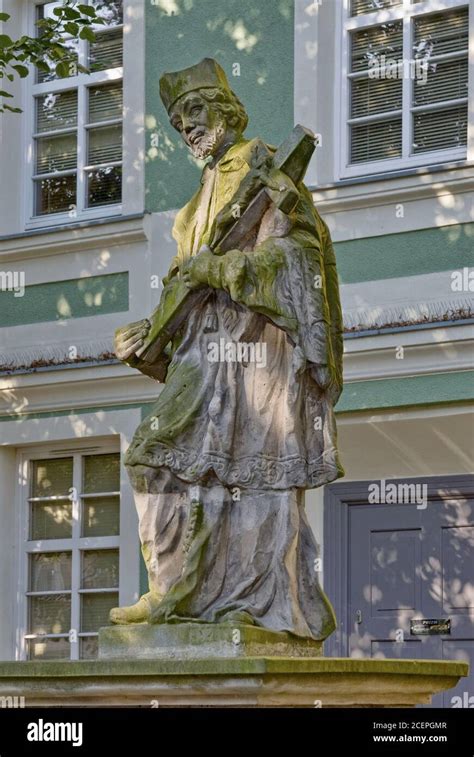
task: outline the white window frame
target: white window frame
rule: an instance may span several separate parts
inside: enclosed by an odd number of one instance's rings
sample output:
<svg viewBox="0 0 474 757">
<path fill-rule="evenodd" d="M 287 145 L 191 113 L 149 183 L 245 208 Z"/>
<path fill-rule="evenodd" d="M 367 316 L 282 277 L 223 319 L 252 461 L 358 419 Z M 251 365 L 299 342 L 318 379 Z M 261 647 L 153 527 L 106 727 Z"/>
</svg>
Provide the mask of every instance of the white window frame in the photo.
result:
<svg viewBox="0 0 474 757">
<path fill-rule="evenodd" d="M 123 146 L 124 142 L 122 126 L 122 159 L 118 164 L 122 164 L 122 202 L 90 208 L 86 208 L 86 169 L 90 168 L 86 162 L 87 149 L 86 132 L 89 125 L 86 118 L 87 110 L 87 88 L 95 85 L 110 83 L 114 81 L 123 81 L 124 70 L 123 66 L 87 74 L 79 72 L 74 77 L 59 79 L 36 84 L 36 71 L 32 70 L 27 80 L 26 106 L 24 115 L 27 128 L 25 146 L 26 150 L 25 175 L 23 179 L 24 195 L 23 203 L 25 211 L 24 226 L 26 230 L 63 225 L 69 225 L 73 222 L 84 221 L 121 216 L 123 212 L 123 194 L 124 180 L 123 161 L 124 153 Z M 34 215 L 35 199 L 34 195 L 35 133 L 35 98 L 39 95 L 71 89 L 78 90 L 78 112 L 77 129 L 76 207 L 64 212 L 38 215 Z M 37 8 L 52 0 L 28 0 L 27 19 L 29 34 L 34 35 L 37 31 L 35 25 Z M 87 65 L 88 42 L 80 39 L 78 50 L 78 64 Z M 124 106 L 121 119 L 101 122 L 93 126 L 105 126 L 124 121 Z M 55 174 L 45 174 L 45 179 L 49 176 L 60 176 L 62 171 Z M 123 24 L 112 28 L 123 28 Z M 47 136 L 46 132 L 40 136 Z"/>
<path fill-rule="evenodd" d="M 436 12 L 453 10 L 467 6 L 470 14 L 469 28 L 472 28 L 474 11 L 473 0 L 428 0 L 414 4 L 409 0 L 403 0 L 402 5 L 353 17 L 350 16 L 350 0 L 341 0 L 340 26 L 341 58 L 339 82 L 341 82 L 339 103 L 335 106 L 335 123 L 336 145 L 339 144 L 337 174 L 342 179 L 393 172 L 413 168 L 467 160 L 469 141 L 469 123 L 467 146 L 449 150 L 438 150 L 410 155 L 412 136 L 413 120 L 410 114 L 415 110 L 411 101 L 413 80 L 407 77 L 402 79 L 402 157 L 354 164 L 350 164 L 350 121 L 359 120 L 350 118 L 350 88 L 349 84 L 350 56 L 350 33 L 356 30 L 399 20 L 403 20 L 403 58 L 411 59 L 411 35 L 413 26 L 412 21 L 414 17 Z M 468 44 L 469 93 L 472 86 L 471 80 L 474 61 L 473 45 Z M 455 105 L 459 101 L 451 100 L 448 105 Z M 436 104 L 437 110 L 443 106 L 441 102 Z M 410 56 L 405 56 L 408 49 Z"/>
<path fill-rule="evenodd" d="M 82 495 L 82 483 L 80 476 L 82 468 L 80 458 L 85 455 L 97 455 L 111 453 L 120 454 L 120 443 L 118 438 L 104 439 L 89 438 L 83 441 L 71 440 L 20 449 L 17 454 L 19 519 L 19 556 L 17 608 L 16 628 L 17 632 L 17 660 L 28 660 L 27 640 L 36 637 L 28 632 L 28 597 L 32 595 L 29 591 L 29 554 L 36 553 L 67 551 L 72 553 L 71 612 L 71 629 L 78 631 L 70 640 L 71 656 L 63 659 L 66 662 L 80 659 L 80 638 L 98 636 L 93 632 L 80 632 L 80 595 L 88 593 L 107 593 L 115 589 L 91 590 L 80 588 L 81 561 L 81 550 L 118 549 L 120 558 L 128 536 L 124 527 L 125 522 L 124 503 L 120 491 L 100 495 L 113 494 L 120 497 L 120 533 L 116 536 L 82 537 L 80 533 L 80 500 L 88 495 Z M 39 459 L 54 459 L 61 457 L 73 457 L 73 485 L 78 493 L 77 503 L 73 501 L 73 526 L 71 538 L 58 539 L 30 540 L 29 536 L 31 468 L 32 461 Z M 120 605 L 122 559 L 120 559 L 119 585 L 116 589 Z M 67 637 L 66 633 L 57 636 Z"/>
</svg>

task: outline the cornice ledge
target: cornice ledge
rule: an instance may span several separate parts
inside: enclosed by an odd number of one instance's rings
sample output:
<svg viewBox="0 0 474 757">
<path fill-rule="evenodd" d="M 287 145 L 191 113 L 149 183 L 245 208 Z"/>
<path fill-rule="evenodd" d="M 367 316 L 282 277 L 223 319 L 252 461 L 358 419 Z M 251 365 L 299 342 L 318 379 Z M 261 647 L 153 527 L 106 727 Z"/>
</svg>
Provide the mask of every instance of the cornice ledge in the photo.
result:
<svg viewBox="0 0 474 757">
<path fill-rule="evenodd" d="M 28 257 L 43 257 L 98 248 L 104 245 L 108 247 L 148 241 L 142 218 L 113 224 L 93 225 L 83 228 L 73 228 L 45 233 L 20 236 L 13 239 L 0 241 L 0 260 L 11 260 L 24 259 Z"/>
<path fill-rule="evenodd" d="M 400 200 L 410 201 L 434 198 L 449 195 L 468 193 L 474 191 L 474 177 L 467 177 L 462 179 L 451 179 L 442 182 L 436 181 L 426 184 L 419 183 L 415 185 L 405 186 L 385 187 L 377 189 L 372 188 L 362 193 L 349 194 L 353 187 L 332 188 L 327 190 L 313 190 L 312 194 L 314 203 L 326 212 L 337 212 L 346 210 L 388 205 L 392 205 Z M 452 223 L 459 223 L 455 218 Z"/>
</svg>

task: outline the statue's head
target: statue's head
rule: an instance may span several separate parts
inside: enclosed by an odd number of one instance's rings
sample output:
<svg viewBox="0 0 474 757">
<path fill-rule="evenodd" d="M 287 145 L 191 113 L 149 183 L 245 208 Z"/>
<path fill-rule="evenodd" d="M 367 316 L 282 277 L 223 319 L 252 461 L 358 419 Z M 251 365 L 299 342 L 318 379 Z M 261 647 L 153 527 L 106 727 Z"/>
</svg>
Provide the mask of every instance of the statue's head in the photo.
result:
<svg viewBox="0 0 474 757">
<path fill-rule="evenodd" d="M 214 59 L 206 58 L 199 63 L 181 71 L 164 74 L 160 80 L 160 94 L 169 116 L 171 124 L 181 135 L 195 157 L 202 158 L 216 155 L 223 144 L 237 141 L 247 126 L 248 116 L 242 104 L 230 87 L 223 69 Z"/>
</svg>

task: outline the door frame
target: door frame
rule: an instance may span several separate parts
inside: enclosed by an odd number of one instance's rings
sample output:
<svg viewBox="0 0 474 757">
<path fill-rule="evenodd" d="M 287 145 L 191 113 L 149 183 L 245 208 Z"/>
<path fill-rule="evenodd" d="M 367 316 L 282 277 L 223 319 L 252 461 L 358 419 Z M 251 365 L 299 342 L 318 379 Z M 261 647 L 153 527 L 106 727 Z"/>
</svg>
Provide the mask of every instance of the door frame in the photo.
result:
<svg viewBox="0 0 474 757">
<path fill-rule="evenodd" d="M 324 642 L 325 656 L 336 657 L 347 657 L 349 653 L 347 631 L 349 620 L 348 616 L 349 606 L 348 564 L 349 546 L 349 508 L 362 504 L 367 505 L 368 485 L 383 479 L 370 479 L 330 484 L 324 487 L 324 536 L 323 563 L 324 589 L 330 600 L 336 613 L 337 623 L 336 631 Z M 474 476 L 466 474 L 423 477 L 401 477 L 384 479 L 387 484 L 405 482 L 413 484 L 427 484 L 428 500 L 442 487 L 448 493 L 460 492 L 474 496 Z"/>
</svg>

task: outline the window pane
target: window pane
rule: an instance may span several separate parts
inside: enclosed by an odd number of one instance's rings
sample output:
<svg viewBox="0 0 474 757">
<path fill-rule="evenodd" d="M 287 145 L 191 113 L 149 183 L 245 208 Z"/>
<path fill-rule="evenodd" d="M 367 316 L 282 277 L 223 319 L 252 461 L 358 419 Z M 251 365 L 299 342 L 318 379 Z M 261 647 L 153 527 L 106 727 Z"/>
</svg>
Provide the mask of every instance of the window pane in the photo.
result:
<svg viewBox="0 0 474 757">
<path fill-rule="evenodd" d="M 351 33 L 351 71 L 355 72 L 368 69 L 369 66 L 383 65 L 392 60 L 397 61 L 402 59 L 402 22 L 397 21 Z"/>
<path fill-rule="evenodd" d="M 55 70 L 57 63 L 46 56 L 45 55 L 43 61 L 48 67 L 49 71 L 37 69 L 36 78 L 38 83 L 49 82 L 60 78 L 56 75 Z M 69 76 L 73 77 L 77 76 L 78 44 L 77 40 L 73 40 L 64 38 L 64 43 L 71 51 L 71 57 L 69 71 Z M 61 77 L 61 80 L 67 80 L 67 77 Z"/>
<path fill-rule="evenodd" d="M 120 514 L 120 501 L 119 497 L 96 497 L 83 500 L 83 517 L 82 536 L 110 536 L 119 534 Z"/>
<path fill-rule="evenodd" d="M 37 151 L 36 170 L 37 174 L 66 170 L 76 168 L 77 162 L 77 141 L 76 134 L 70 134 L 40 138 L 36 140 Z"/>
<path fill-rule="evenodd" d="M 64 3 L 60 2 L 50 2 L 35 6 L 37 9 L 37 20 L 48 18 L 55 18 L 53 12 L 54 8 L 60 7 Z M 44 62 L 49 66 L 49 71 L 42 71 L 37 68 L 37 80 L 39 83 L 56 79 L 55 69 L 56 63 L 45 57 Z M 63 42 L 66 47 L 72 52 L 72 63 L 77 62 L 77 56 L 78 44 L 77 40 L 69 38 L 69 35 L 64 35 Z M 77 75 L 77 69 L 72 66 L 70 73 L 71 77 Z M 38 29 L 38 36 L 42 31 Z"/>
<path fill-rule="evenodd" d="M 37 112 L 37 132 L 47 131 L 74 126 L 77 124 L 77 91 L 73 90 L 59 93 L 50 93 L 36 98 Z"/>
<path fill-rule="evenodd" d="M 413 88 L 413 101 L 414 105 L 421 105 L 466 97 L 468 96 L 468 62 L 467 58 L 462 58 L 449 61 L 430 63 L 426 76 L 426 80 L 424 84 L 422 78 L 415 81 Z"/>
<path fill-rule="evenodd" d="M 365 162 L 399 157 L 401 154 L 402 132 L 401 125 L 401 119 L 389 120 L 358 125 L 351 127 L 351 163 Z"/>
<path fill-rule="evenodd" d="M 82 557 L 82 577 L 81 588 L 87 589 L 110 588 L 118 588 L 119 582 L 119 550 L 102 550 L 84 551 Z"/>
<path fill-rule="evenodd" d="M 81 595 L 81 631 L 97 631 L 101 627 L 110 625 L 109 616 L 110 610 L 118 605 L 118 592 L 97 594 L 85 594 Z"/>
<path fill-rule="evenodd" d="M 122 172 L 121 167 L 111 167 L 98 169 L 88 172 L 87 176 L 88 196 L 88 207 L 117 203 L 121 203 L 121 194 Z"/>
<path fill-rule="evenodd" d="M 377 11 L 382 9 L 394 7 L 398 5 L 402 5 L 403 0 L 351 0 L 351 15 L 354 16 Z"/>
<path fill-rule="evenodd" d="M 467 145 L 467 105 L 453 108 L 414 114 L 414 136 L 413 153 L 419 153 L 436 150 L 458 148 Z"/>
<path fill-rule="evenodd" d="M 29 597 L 30 611 L 30 616 L 29 633 L 46 634 L 54 634 L 69 633 L 70 628 L 71 608 L 71 600 L 70 595 L 52 595 L 40 597 Z"/>
<path fill-rule="evenodd" d="M 468 43 L 468 8 L 447 12 L 421 16 L 414 19 L 414 50 L 415 58 L 425 58 L 433 56 L 467 49 Z"/>
<path fill-rule="evenodd" d="M 121 117 L 123 101 L 121 84 L 115 84 L 113 85 L 94 87 L 89 88 L 89 115 L 88 120 L 90 123 L 103 121 Z"/>
<path fill-rule="evenodd" d="M 96 37 L 95 41 L 90 43 L 89 48 L 89 67 L 92 72 L 112 68 L 121 67 L 123 63 L 123 39 L 122 29 L 113 29 L 109 31 L 96 32 Z"/>
<path fill-rule="evenodd" d="M 70 552 L 52 552 L 50 553 L 40 553 L 30 554 L 30 591 L 62 591 L 71 589 L 71 571 L 72 561 Z"/>
<path fill-rule="evenodd" d="M 365 76 L 351 81 L 351 117 L 355 118 L 398 109 L 402 107 L 402 79 L 376 79 Z"/>
<path fill-rule="evenodd" d="M 121 160 L 122 156 L 122 124 L 95 129 L 89 130 L 89 138 L 88 161 L 89 165 L 102 164 Z"/>
<path fill-rule="evenodd" d="M 31 503 L 31 520 L 30 539 L 35 540 L 47 539 L 70 538 L 72 535 L 72 502 L 69 500 L 59 500 L 51 503 L 37 502 Z"/>
<path fill-rule="evenodd" d="M 101 455 L 89 455 L 84 457 L 84 468 L 83 493 L 113 492 L 120 491 L 120 453 L 110 453 Z"/>
<path fill-rule="evenodd" d="M 68 638 L 59 638 L 57 639 L 45 638 L 43 639 L 39 639 L 27 640 L 28 659 L 34 660 L 70 659 L 70 644 Z"/>
<path fill-rule="evenodd" d="M 88 637 L 80 637 L 80 659 L 96 659 L 98 656 L 98 636 L 92 636 Z"/>
<path fill-rule="evenodd" d="M 67 457 L 65 458 L 59 458 L 36 460 L 32 461 L 32 497 L 39 497 L 68 495 L 72 486 L 73 468 L 73 457 Z"/>
<path fill-rule="evenodd" d="M 55 177 L 36 181 L 35 184 L 35 214 L 38 215 L 68 211 L 76 204 L 76 175 Z"/>
</svg>

